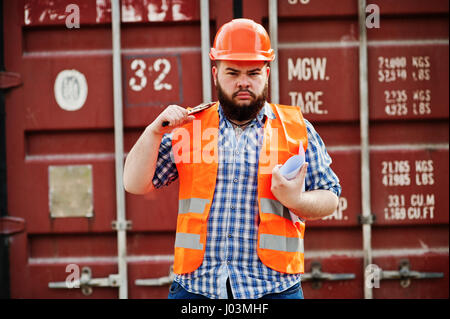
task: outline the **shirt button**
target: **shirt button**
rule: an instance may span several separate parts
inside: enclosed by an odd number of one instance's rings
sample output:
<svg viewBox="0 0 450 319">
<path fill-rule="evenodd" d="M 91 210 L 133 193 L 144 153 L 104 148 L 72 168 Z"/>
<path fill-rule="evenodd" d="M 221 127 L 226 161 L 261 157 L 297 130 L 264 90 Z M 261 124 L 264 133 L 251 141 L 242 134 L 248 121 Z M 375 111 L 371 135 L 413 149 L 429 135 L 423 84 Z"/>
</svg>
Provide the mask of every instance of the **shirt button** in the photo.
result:
<svg viewBox="0 0 450 319">
<path fill-rule="evenodd" d="M 238 155 L 239 155 L 239 151 L 235 151 L 235 154 Z"/>
<path fill-rule="evenodd" d="M 232 236 L 232 234 L 228 234 L 228 238 L 231 238 Z"/>
<path fill-rule="evenodd" d="M 239 182 L 237 181 L 239 180 L 235 178 L 233 181 L 235 183 Z"/>
</svg>

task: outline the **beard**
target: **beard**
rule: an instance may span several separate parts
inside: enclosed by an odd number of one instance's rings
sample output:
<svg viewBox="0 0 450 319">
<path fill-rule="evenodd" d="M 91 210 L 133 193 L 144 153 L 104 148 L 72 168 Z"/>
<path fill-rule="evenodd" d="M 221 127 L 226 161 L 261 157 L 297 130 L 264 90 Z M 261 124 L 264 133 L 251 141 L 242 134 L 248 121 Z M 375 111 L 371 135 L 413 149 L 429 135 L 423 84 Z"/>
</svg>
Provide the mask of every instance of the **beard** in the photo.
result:
<svg viewBox="0 0 450 319">
<path fill-rule="evenodd" d="M 256 94 L 246 89 L 242 89 L 234 92 L 231 98 L 224 92 L 218 81 L 216 88 L 218 99 L 223 110 L 224 114 L 228 119 L 240 122 L 244 122 L 255 118 L 264 105 L 267 98 L 268 90 L 268 85 L 267 82 L 261 94 L 257 96 Z M 239 92 L 248 92 L 254 100 L 248 105 L 239 105 L 232 100 Z"/>
</svg>

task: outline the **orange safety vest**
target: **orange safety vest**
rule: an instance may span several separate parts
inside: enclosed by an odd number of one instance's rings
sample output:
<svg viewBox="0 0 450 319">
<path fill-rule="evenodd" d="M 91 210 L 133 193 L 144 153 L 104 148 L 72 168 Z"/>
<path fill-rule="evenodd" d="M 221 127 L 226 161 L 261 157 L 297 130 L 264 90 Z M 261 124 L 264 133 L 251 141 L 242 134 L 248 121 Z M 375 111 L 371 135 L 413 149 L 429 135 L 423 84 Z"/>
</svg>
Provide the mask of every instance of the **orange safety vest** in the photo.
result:
<svg viewBox="0 0 450 319">
<path fill-rule="evenodd" d="M 210 210 L 215 189 L 218 166 L 218 136 L 219 126 L 218 103 L 196 115 L 196 120 L 173 131 L 172 146 L 179 177 L 179 207 L 176 232 L 174 272 L 178 274 L 188 273 L 195 270 L 202 264 L 206 245 L 208 215 Z M 305 123 L 299 107 L 270 104 L 277 119 L 267 119 L 264 126 L 264 137 L 258 165 L 258 185 L 259 221 L 257 252 L 260 259 L 265 265 L 279 272 L 293 274 L 304 272 L 304 258 L 303 241 L 305 229 L 305 224 L 299 220 L 295 224 L 291 221 L 289 211 L 274 196 L 271 191 L 272 170 L 275 165 L 282 164 L 291 156 L 297 154 L 301 143 L 306 152 L 307 144 L 307 132 Z"/>
</svg>

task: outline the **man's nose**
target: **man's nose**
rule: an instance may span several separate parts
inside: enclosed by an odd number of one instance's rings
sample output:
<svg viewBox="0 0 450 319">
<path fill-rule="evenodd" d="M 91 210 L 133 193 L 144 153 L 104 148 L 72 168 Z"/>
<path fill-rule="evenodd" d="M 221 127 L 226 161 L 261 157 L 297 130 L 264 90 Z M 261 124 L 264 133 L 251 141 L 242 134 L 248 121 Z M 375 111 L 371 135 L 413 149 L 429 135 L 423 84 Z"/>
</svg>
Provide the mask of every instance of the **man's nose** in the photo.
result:
<svg viewBox="0 0 450 319">
<path fill-rule="evenodd" d="M 250 86 L 250 82 L 248 76 L 246 74 L 242 74 L 238 77 L 237 82 L 237 86 L 240 88 L 248 88 Z"/>
</svg>

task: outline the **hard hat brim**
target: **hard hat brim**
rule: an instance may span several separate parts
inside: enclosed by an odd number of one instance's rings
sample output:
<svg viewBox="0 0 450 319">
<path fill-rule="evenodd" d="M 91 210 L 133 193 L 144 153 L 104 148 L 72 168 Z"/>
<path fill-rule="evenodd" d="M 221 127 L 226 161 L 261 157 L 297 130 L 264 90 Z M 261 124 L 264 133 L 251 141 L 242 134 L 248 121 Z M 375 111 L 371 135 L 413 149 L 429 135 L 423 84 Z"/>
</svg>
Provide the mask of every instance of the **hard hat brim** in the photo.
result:
<svg viewBox="0 0 450 319">
<path fill-rule="evenodd" d="M 272 50 L 268 53 L 266 52 L 258 54 L 259 53 L 243 53 L 219 52 L 213 48 L 212 48 L 209 55 L 211 60 L 216 60 L 239 61 L 272 61 L 275 59 L 275 55 Z"/>
</svg>

